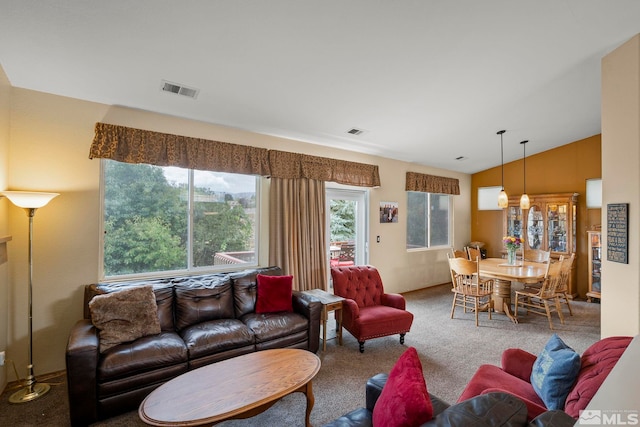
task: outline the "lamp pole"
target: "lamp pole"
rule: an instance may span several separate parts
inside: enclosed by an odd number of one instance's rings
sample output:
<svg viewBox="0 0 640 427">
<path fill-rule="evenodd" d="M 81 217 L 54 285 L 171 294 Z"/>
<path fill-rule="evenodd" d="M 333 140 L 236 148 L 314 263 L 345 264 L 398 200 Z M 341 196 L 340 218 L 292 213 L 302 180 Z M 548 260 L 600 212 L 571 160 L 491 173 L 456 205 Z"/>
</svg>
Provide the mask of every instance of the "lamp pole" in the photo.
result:
<svg viewBox="0 0 640 427">
<path fill-rule="evenodd" d="M 29 339 L 28 356 L 27 375 L 24 387 L 11 395 L 9 399 L 10 403 L 21 403 L 33 400 L 47 393 L 50 389 L 50 385 L 46 383 L 38 383 L 35 377 L 33 367 L 33 341 L 32 337 L 33 323 L 33 303 L 32 305 L 33 286 L 33 220 L 36 210 L 35 208 L 25 208 L 29 221 L 28 261 L 28 329 Z"/>
<path fill-rule="evenodd" d="M 35 377 L 33 367 L 33 330 L 32 326 L 33 310 L 32 306 L 33 294 L 33 218 L 37 209 L 46 205 L 50 200 L 59 195 L 58 193 L 27 192 L 19 191 L 8 191 L 0 193 L 6 197 L 15 205 L 22 208 L 26 211 L 29 221 L 28 260 L 28 337 L 29 341 L 28 354 L 27 376 L 24 382 L 24 387 L 12 394 L 9 399 L 9 403 L 25 403 L 36 399 L 47 393 L 50 389 L 50 385 L 45 383 L 38 383 Z"/>
</svg>

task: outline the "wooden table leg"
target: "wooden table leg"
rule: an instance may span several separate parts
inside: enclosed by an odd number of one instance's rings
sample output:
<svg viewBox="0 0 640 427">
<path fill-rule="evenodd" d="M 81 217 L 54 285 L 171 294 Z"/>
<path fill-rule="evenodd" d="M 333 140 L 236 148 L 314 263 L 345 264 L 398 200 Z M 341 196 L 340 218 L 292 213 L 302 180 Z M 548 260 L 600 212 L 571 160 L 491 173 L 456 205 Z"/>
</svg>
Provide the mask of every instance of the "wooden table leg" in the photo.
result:
<svg viewBox="0 0 640 427">
<path fill-rule="evenodd" d="M 341 347 L 343 343 L 342 338 L 342 309 L 341 307 L 335 310 L 336 314 L 337 328 L 337 332 L 339 344 Z"/>
<path fill-rule="evenodd" d="M 514 316 L 513 312 L 511 308 L 511 282 L 506 280 L 494 279 L 493 297 L 494 305 L 494 310 L 498 313 L 505 314 L 513 323 L 518 323 L 517 319 Z"/>
<path fill-rule="evenodd" d="M 327 333 L 327 326 L 328 314 L 327 305 L 323 304 L 322 316 L 323 330 L 323 351 L 327 350 L 326 349 Z"/>
<path fill-rule="evenodd" d="M 306 427 L 311 427 L 310 419 L 310 415 L 314 405 L 314 400 L 315 402 L 312 386 L 312 382 L 311 380 L 306 384 L 304 393 L 306 397 L 306 410 L 305 423 Z"/>
</svg>

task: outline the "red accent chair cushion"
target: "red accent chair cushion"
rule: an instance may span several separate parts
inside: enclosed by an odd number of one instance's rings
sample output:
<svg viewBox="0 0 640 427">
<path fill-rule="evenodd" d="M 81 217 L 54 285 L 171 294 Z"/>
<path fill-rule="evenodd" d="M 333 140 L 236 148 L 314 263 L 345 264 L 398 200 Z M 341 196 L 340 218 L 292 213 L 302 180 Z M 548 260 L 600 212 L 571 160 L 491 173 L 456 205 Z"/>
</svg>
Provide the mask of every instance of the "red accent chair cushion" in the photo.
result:
<svg viewBox="0 0 640 427">
<path fill-rule="evenodd" d="M 272 276 L 257 274 L 257 290 L 256 313 L 289 312 L 293 312 L 292 301 L 292 282 L 293 276 Z"/>
<path fill-rule="evenodd" d="M 433 407 L 427 389 L 420 360 L 415 347 L 409 347 L 400 357 L 391 370 L 389 376 L 373 410 L 372 419 L 374 426 L 396 427 L 405 426 L 418 426 L 432 419 L 433 415 Z"/>
</svg>

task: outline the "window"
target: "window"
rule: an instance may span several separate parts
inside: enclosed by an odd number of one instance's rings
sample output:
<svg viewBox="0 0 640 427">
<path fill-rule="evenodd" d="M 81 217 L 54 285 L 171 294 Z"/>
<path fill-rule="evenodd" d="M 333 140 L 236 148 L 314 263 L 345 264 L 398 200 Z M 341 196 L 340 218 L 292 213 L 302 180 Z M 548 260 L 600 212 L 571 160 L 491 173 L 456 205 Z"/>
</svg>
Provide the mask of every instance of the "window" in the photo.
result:
<svg viewBox="0 0 640 427">
<path fill-rule="evenodd" d="M 104 159 L 103 200 L 104 229 L 103 276 L 108 277 L 130 275 L 148 275 L 171 271 L 193 271 L 229 268 L 229 264 L 257 265 L 257 233 L 258 177 L 246 175 L 184 169 L 176 167 L 162 167 L 143 164 L 128 164 Z"/>
<path fill-rule="evenodd" d="M 498 205 L 498 196 L 502 189 L 502 186 L 494 186 L 490 187 L 478 187 L 478 198 L 477 200 L 478 204 L 478 210 L 503 210 Z"/>
<path fill-rule="evenodd" d="M 450 195 L 421 192 L 407 191 L 407 249 L 412 249 L 427 248 L 439 246 L 450 246 L 451 224 L 451 207 L 452 199 Z"/>
</svg>

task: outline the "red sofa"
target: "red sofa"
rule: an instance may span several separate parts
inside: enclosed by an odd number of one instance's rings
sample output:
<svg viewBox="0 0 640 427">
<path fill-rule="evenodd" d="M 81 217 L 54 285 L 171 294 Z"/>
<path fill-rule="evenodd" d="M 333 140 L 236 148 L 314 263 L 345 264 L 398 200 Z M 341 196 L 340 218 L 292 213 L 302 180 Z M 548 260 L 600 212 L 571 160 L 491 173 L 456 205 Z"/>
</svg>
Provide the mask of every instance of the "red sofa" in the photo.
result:
<svg viewBox="0 0 640 427">
<path fill-rule="evenodd" d="M 461 402 L 478 395 L 493 392 L 506 392 L 516 396 L 523 400 L 527 406 L 529 420 L 548 410 L 530 383 L 531 372 L 537 356 L 521 349 L 507 349 L 502 354 L 501 367 L 490 365 L 481 365 L 469 382 L 458 400 Z M 603 339 L 590 346 L 581 356 L 581 364 L 578 376 L 565 402 L 564 411 L 576 420 L 579 416 L 579 411 L 585 409 L 599 388 L 624 352 L 633 338 L 617 336 Z"/>
</svg>

